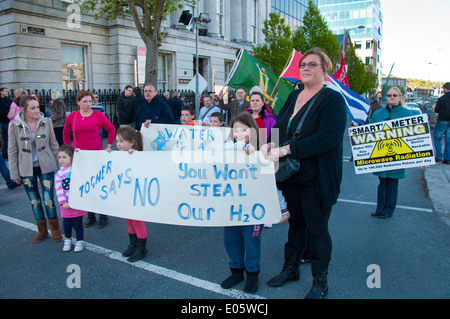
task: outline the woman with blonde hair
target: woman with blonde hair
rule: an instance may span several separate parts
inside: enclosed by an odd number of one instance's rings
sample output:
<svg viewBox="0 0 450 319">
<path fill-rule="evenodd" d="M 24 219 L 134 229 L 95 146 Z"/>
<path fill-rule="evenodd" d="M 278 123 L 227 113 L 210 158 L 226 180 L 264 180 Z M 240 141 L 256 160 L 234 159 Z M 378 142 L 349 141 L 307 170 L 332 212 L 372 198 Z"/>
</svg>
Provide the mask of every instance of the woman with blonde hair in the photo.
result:
<svg viewBox="0 0 450 319">
<path fill-rule="evenodd" d="M 342 177 L 343 139 L 347 118 L 345 100 L 339 92 L 324 86 L 325 76 L 332 66 L 329 57 L 319 49 L 314 48 L 304 53 L 299 63 L 301 78 L 305 89 L 291 92 L 280 112 L 272 132 L 279 131 L 279 140 L 275 141 L 272 135 L 270 143 L 263 146 L 261 150 L 265 157 L 275 161 L 288 156 L 301 160 L 300 171 L 279 184 L 284 196 L 290 213 L 288 239 L 284 246 L 285 260 L 281 273 L 267 282 L 270 287 L 279 287 L 290 281 L 296 281 L 300 279 L 299 265 L 308 240 L 311 253 L 311 269 L 313 277 L 313 286 L 305 298 L 314 299 L 321 299 L 328 293 L 327 273 L 331 257 L 332 243 L 328 228 L 328 223 L 333 205 L 337 202 Z M 304 120 L 299 135 L 295 133 L 304 116 Z"/>
<path fill-rule="evenodd" d="M 396 206 L 398 194 L 398 185 L 399 179 L 404 179 L 406 174 L 405 169 L 393 170 L 373 173 L 379 177 L 379 183 L 377 191 L 377 204 L 375 212 L 371 213 L 371 215 L 382 219 L 392 217 Z M 402 98 L 402 94 L 399 88 L 395 87 L 391 87 L 387 92 L 387 106 L 374 112 L 369 123 L 373 123 L 417 115 L 411 110 L 406 108 Z"/>
<path fill-rule="evenodd" d="M 63 139 L 63 130 L 66 118 L 65 107 L 62 94 L 59 90 L 53 89 L 51 92 L 51 99 L 49 109 L 50 109 L 49 116 L 52 121 L 55 135 L 58 142 L 60 146 L 64 144 Z"/>
</svg>

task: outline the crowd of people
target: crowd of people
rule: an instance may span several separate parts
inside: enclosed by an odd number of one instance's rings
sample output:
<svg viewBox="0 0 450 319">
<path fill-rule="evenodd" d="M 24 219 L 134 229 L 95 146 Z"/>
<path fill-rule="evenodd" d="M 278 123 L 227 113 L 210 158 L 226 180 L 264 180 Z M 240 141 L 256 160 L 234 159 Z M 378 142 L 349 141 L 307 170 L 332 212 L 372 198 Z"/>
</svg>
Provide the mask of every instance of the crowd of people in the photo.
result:
<svg viewBox="0 0 450 319">
<path fill-rule="evenodd" d="M 69 206 L 69 197 L 72 159 L 77 150 L 103 150 L 103 131 L 107 132 L 106 151 L 112 152 L 114 141 L 119 151 L 135 152 L 144 150 L 140 126 L 155 123 L 231 127 L 230 135 L 222 146 L 226 149 L 242 150 L 250 154 L 258 150 L 267 158 L 275 162 L 288 158 L 300 160 L 301 165 L 298 171 L 285 180 L 276 181 L 283 222 L 288 221 L 289 227 L 284 246 L 284 262 L 280 273 L 267 282 L 270 287 L 280 287 L 291 281 L 298 281 L 300 277 L 299 266 L 303 259 L 310 261 L 313 278 L 312 287 L 306 298 L 321 299 L 328 293 L 327 274 L 332 252 L 332 240 L 327 227 L 333 205 L 337 202 L 342 178 L 343 138 L 347 120 L 345 100 L 340 93 L 323 85 L 325 76 L 331 68 L 331 61 L 320 49 L 312 49 L 304 53 L 299 63 L 302 86 L 291 92 L 277 116 L 270 107 L 260 89 L 256 87 L 249 92 L 248 99 L 244 88 L 236 89 L 236 98 L 225 104 L 221 93 L 217 96 L 205 95 L 197 120 L 193 106 L 184 105 L 179 96 L 170 97 L 166 91 L 160 99 L 155 84 L 145 84 L 143 90 L 127 86 L 117 102 L 120 128 L 116 129 L 102 112 L 97 96 L 87 91 L 80 91 L 75 99 L 79 110 L 66 115 L 61 94 L 54 90 L 48 116 L 40 112 L 38 98 L 22 90 L 17 90 L 13 100 L 8 98 L 8 89 L 1 88 L 0 120 L 4 144 L 0 161 L 0 168 L 10 190 L 23 184 L 31 204 L 38 231 L 32 242 L 37 243 L 48 237 L 47 222 L 54 242 L 63 241 L 63 251 L 84 251 L 84 228 L 97 222 L 94 212 L 80 211 Z M 244 290 L 249 293 L 257 292 L 260 267 L 261 236 L 263 225 L 225 227 L 224 244 L 228 256 L 231 275 L 220 284 L 227 290 L 247 278 Z M 392 217 L 397 199 L 398 179 L 404 178 L 404 170 L 375 173 L 379 178 L 377 209 L 372 215 L 381 218 Z M 147 230 L 144 222 L 126 219 L 130 243 L 123 254 L 131 263 L 146 257 Z M 403 106 L 401 94 L 397 88 L 391 88 L 387 94 L 389 104 L 370 113 L 370 123 L 411 116 L 411 112 Z M 59 229 L 58 211 L 55 204 L 55 192 L 63 221 L 64 239 Z M 106 227 L 108 216 L 99 214 L 98 228 Z M 280 136 L 273 138 L 271 133 L 275 128 Z M 226 124 L 224 112 L 232 118 Z M 9 172 L 5 164 L 4 159 L 9 159 Z M 76 240 L 72 238 L 72 228 L 76 234 Z M 83 215 L 88 216 L 83 226 Z"/>
</svg>

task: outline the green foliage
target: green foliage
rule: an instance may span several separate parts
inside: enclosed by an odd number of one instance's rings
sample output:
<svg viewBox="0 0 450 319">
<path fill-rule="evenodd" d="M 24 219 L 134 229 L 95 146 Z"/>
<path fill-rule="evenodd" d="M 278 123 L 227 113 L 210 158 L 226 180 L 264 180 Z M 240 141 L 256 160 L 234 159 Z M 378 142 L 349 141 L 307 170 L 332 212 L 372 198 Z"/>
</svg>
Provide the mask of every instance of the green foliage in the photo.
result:
<svg viewBox="0 0 450 319">
<path fill-rule="evenodd" d="M 269 19 L 264 21 L 264 28 L 262 31 L 265 36 L 265 43 L 254 47 L 253 48 L 255 58 L 271 68 L 276 74 L 280 74 L 284 68 L 285 64 L 291 53 L 293 47 L 292 36 L 292 32 L 289 26 L 285 25 L 285 19 L 280 17 L 281 16 L 275 13 L 270 13 Z"/>
</svg>

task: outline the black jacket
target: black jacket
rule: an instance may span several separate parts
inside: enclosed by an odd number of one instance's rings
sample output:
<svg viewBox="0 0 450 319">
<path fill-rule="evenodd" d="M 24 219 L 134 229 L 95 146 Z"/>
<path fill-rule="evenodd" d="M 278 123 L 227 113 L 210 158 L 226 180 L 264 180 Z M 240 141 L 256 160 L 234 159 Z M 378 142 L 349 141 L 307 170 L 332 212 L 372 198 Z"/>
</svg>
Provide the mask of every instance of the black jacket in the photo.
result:
<svg viewBox="0 0 450 319">
<path fill-rule="evenodd" d="M 123 92 L 119 97 L 116 103 L 118 116 L 119 118 L 119 124 L 131 124 L 132 120 L 132 110 L 130 106 L 131 97 L 126 97 Z"/>
<path fill-rule="evenodd" d="M 450 121 L 450 118 L 446 117 L 445 114 L 445 109 L 449 99 L 450 99 L 450 91 L 449 91 L 439 98 L 436 104 L 435 109 L 435 113 L 438 113 L 438 121 Z"/>
<path fill-rule="evenodd" d="M 301 168 L 299 173 L 293 177 L 297 183 L 315 185 L 320 203 L 321 208 L 330 207 L 336 203 L 340 192 L 340 185 L 342 178 L 343 154 L 343 140 L 347 119 L 345 100 L 340 93 L 327 87 L 306 116 L 300 133 L 301 139 L 294 139 L 289 142 L 292 157 L 301 159 Z M 295 131 L 308 103 L 300 110 L 292 120 L 289 131 L 287 129 L 287 124 L 293 112 L 300 90 L 295 90 L 289 96 L 279 114 L 277 122 L 272 130 L 272 136 L 275 129 L 279 128 L 280 144 L 290 139 Z"/>
<path fill-rule="evenodd" d="M 152 123 L 174 124 L 174 120 L 173 115 L 169 107 L 166 102 L 160 99 L 156 95 L 150 103 L 145 100 L 143 104 L 140 105 L 138 109 L 136 114 L 135 125 L 135 130 L 140 130 L 142 125 L 146 120 L 150 119 Z"/>
</svg>

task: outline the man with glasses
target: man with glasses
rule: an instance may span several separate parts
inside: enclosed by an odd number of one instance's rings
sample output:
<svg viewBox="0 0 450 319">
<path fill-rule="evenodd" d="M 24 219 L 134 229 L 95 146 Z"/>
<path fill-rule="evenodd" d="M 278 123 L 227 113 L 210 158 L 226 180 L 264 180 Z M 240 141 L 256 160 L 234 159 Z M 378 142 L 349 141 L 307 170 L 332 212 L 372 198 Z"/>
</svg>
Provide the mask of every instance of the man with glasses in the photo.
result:
<svg viewBox="0 0 450 319">
<path fill-rule="evenodd" d="M 435 111 L 438 115 L 438 119 L 436 125 L 434 129 L 434 141 L 436 153 L 435 156 L 436 162 L 442 162 L 445 164 L 450 164 L 450 82 L 448 82 L 443 85 L 444 95 L 438 99 L 435 107 Z M 445 144 L 444 154 L 442 151 L 441 139 L 445 135 Z"/>
</svg>

